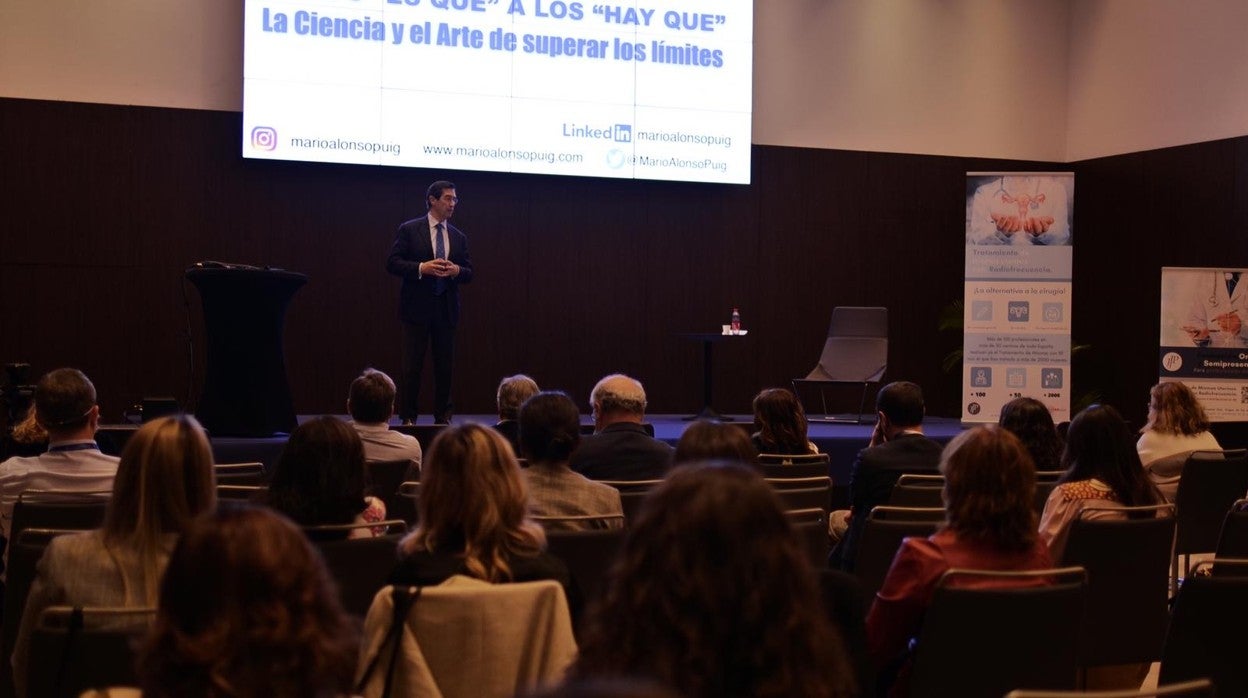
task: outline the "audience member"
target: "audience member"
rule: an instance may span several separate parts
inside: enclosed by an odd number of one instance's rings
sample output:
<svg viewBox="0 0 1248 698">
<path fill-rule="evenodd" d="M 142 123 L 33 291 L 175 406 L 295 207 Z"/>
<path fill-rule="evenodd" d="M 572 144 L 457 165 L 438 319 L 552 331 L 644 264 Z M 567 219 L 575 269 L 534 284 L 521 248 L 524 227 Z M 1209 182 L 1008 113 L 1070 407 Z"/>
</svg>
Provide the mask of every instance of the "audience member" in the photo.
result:
<svg viewBox="0 0 1248 698">
<path fill-rule="evenodd" d="M 7 538 L 14 504 L 24 490 L 30 489 L 87 492 L 111 490 L 119 459 L 101 453 L 94 439 L 99 422 L 99 410 L 95 387 L 82 372 L 71 368 L 60 368 L 45 374 L 36 384 L 34 398 L 37 424 L 48 433 L 48 448 L 45 453 L 32 457 L 13 457 L 0 464 L 0 534 Z"/>
<path fill-rule="evenodd" d="M 1001 426 L 1017 436 L 1029 453 L 1038 472 L 1053 472 L 1060 469 L 1060 459 L 1063 447 L 1062 439 L 1058 433 L 1049 410 L 1041 401 L 1028 397 L 1019 397 L 1008 402 L 1002 407 L 998 422 Z"/>
<path fill-rule="evenodd" d="M 525 401 L 519 411 L 519 431 L 522 455 L 528 459 L 528 467 L 521 471 L 528 487 L 531 513 L 537 516 L 623 516 L 621 498 L 618 490 L 608 485 L 590 480 L 570 469 L 567 461 L 580 443 L 579 425 L 580 415 L 574 402 L 563 392 L 541 392 Z M 552 521 L 544 524 L 547 530 L 581 530 L 595 528 L 618 528 L 623 526 L 623 518 L 613 520 L 583 521 Z"/>
<path fill-rule="evenodd" d="M 1194 450 L 1221 449 L 1219 443 L 1209 430 L 1210 423 L 1202 405 L 1190 389 L 1181 381 L 1159 383 L 1151 388 L 1147 421 L 1135 446 L 1143 466 L 1147 467 L 1163 458 L 1189 453 Z"/>
<path fill-rule="evenodd" d="M 183 535 L 174 551 L 162 582 L 155 625 L 140 652 L 139 675 L 143 698 L 199 696 L 237 696 L 241 698 L 295 698 L 351 695 L 360 632 L 340 606 L 338 596 L 320 555 L 296 526 L 278 514 L 262 507 L 222 507 L 213 515 L 199 520 Z"/>
<path fill-rule="evenodd" d="M 128 442 L 123 452 L 102 529 L 54 537 L 40 561 L 22 617 L 13 658 L 14 675 L 19 695 L 25 695 L 26 661 L 30 635 L 42 611 L 50 606 L 110 606 L 155 607 L 160 579 L 178 536 L 200 515 L 213 509 L 216 500 L 212 453 L 203 430 L 192 416 L 175 416 L 156 419 L 142 426 Z"/>
<path fill-rule="evenodd" d="M 527 375 L 518 374 L 503 378 L 497 389 L 496 398 L 498 420 L 494 428 L 504 435 L 518 456 L 521 451 L 518 417 L 521 404 L 541 391 L 537 383 Z M 579 430 L 579 412 L 577 425 Z"/>
<path fill-rule="evenodd" d="M 419 441 L 412 436 L 389 428 L 389 422 L 394 413 L 396 387 L 389 375 L 369 367 L 351 383 L 346 409 L 352 418 L 351 424 L 362 441 L 365 459 L 372 461 L 395 461 L 406 459 L 411 461 L 405 480 L 419 480 L 422 452 Z"/>
<path fill-rule="evenodd" d="M 1132 434 L 1126 422 L 1112 406 L 1095 404 L 1081 411 L 1071 422 L 1062 458 L 1063 474 L 1046 502 L 1040 521 L 1040 531 L 1056 560 L 1061 557 L 1070 525 L 1085 507 L 1100 509 L 1155 505 L 1165 502 L 1161 494 L 1147 476 L 1132 442 Z M 1088 518 L 1120 518 L 1122 514 L 1109 511 L 1088 513 Z"/>
<path fill-rule="evenodd" d="M 650 436 L 643 425 L 646 405 L 646 394 L 640 382 L 623 374 L 612 374 L 601 379 L 592 390 L 590 400 L 596 433 L 585 438 L 571 459 L 571 468 L 589 478 L 597 480 L 660 480 L 671 466 L 673 448 L 667 444 Z"/>
<path fill-rule="evenodd" d="M 491 428 L 471 423 L 445 429 L 434 439 L 426 458 L 418 505 L 420 518 L 416 528 L 399 543 L 399 560 L 388 581 L 394 584 L 429 585 L 441 583 L 456 573 L 491 582 L 557 580 L 563 585 L 575 618 L 580 596 L 572 587 L 571 575 L 563 562 L 545 552 L 546 539 L 542 528 L 530 518 L 528 497 L 515 454 L 502 436 Z"/>
<path fill-rule="evenodd" d="M 974 427 L 954 438 L 944 450 L 939 467 L 945 477 L 944 494 L 946 520 L 940 531 L 927 538 L 904 538 L 867 617 L 868 648 L 880 680 L 881 695 L 891 687 L 890 695 L 905 695 L 907 668 L 905 663 L 909 641 L 918 634 L 939 578 L 950 568 L 1015 571 L 1045 569 L 1053 566 L 1049 552 L 1037 533 L 1034 508 L 1035 468 L 1024 447 L 1012 433 L 996 425 Z"/>
<path fill-rule="evenodd" d="M 345 423 L 331 416 L 322 416 L 305 422 L 294 429 L 279 457 L 264 502 L 302 526 L 357 524 L 381 521 L 386 517 L 385 503 L 375 497 L 364 495 L 364 453 L 362 443 L 356 431 Z M 384 529 L 360 527 L 343 534 L 343 537 L 362 538 L 384 534 Z"/>
<path fill-rule="evenodd" d="M 591 611 L 577 662 L 570 671 L 570 679 L 630 677 L 658 681 L 688 698 L 767 696 L 802 697 L 850 696 L 854 691 L 853 673 L 839 637 L 821 613 L 811 568 L 775 494 L 758 473 L 741 464 L 706 462 L 679 466 L 647 496 L 635 525 L 631 524 L 602 604 Z"/>
<path fill-rule="evenodd" d="M 0 440 L 0 462 L 14 456 L 36 456 L 45 452 L 48 445 L 48 433 L 38 422 L 33 401 L 26 410 L 25 416 L 18 423 L 14 425 L 11 432 Z"/>
<path fill-rule="evenodd" d="M 697 420 L 684 430 L 678 442 L 673 455 L 673 463 L 678 464 L 700 460 L 731 460 L 758 468 L 758 453 L 746 432 L 738 426 L 707 420 Z"/>
<path fill-rule="evenodd" d="M 900 476 L 907 473 L 935 474 L 941 457 L 941 445 L 923 435 L 922 421 L 925 415 L 925 405 L 921 389 L 916 383 L 900 381 L 887 384 L 879 392 L 876 399 L 877 419 L 868 448 L 859 452 L 851 470 L 849 486 L 850 490 L 851 509 L 833 511 L 829 518 L 829 534 L 836 547 L 833 552 L 833 562 L 850 571 L 864 523 L 872 508 L 887 503 L 893 488 Z"/>
<path fill-rule="evenodd" d="M 754 425 L 757 430 L 752 437 L 752 442 L 756 450 L 762 454 L 800 455 L 818 453 L 818 449 L 808 438 L 808 423 L 803 407 L 793 392 L 779 387 L 762 390 L 753 400 Z"/>
</svg>

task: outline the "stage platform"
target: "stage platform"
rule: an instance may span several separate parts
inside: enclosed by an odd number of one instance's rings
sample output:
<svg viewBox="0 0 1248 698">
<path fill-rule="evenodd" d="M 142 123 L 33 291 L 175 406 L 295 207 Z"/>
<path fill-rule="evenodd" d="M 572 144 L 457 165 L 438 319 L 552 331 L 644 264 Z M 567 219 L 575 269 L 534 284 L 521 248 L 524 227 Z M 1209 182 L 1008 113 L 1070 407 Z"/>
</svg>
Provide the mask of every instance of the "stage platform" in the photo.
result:
<svg viewBox="0 0 1248 698">
<path fill-rule="evenodd" d="M 842 488 L 848 484 L 851 467 L 857 452 L 868 445 L 874 423 L 858 424 L 811 421 L 807 434 L 823 454 L 828 454 L 830 459 L 829 472 L 835 485 Z M 232 437 L 210 437 L 215 459 L 220 463 L 262 462 L 270 472 L 286 441 L 285 434 L 262 438 Z M 653 427 L 656 438 L 674 445 L 691 422 L 682 414 L 651 414 L 645 420 Z M 96 436 L 104 452 L 118 454 L 129 436 L 138 428 L 134 425 L 104 425 Z M 964 429 L 957 419 L 929 417 L 924 422 L 924 431 L 930 437 L 944 444 Z M 420 421 L 415 426 L 400 427 L 397 420 L 392 420 L 392 428 L 416 436 L 426 450 L 434 437 L 443 427 L 433 425 L 430 421 Z M 497 420 L 496 415 L 457 415 L 453 420 L 454 424 L 473 422 L 489 425 Z M 731 423 L 752 432 L 752 415 L 731 415 Z M 592 433 L 592 422 L 587 415 L 581 422 L 584 433 Z M 318 415 L 301 415 L 297 418 L 302 422 Z M 335 415 L 346 421 L 348 415 Z"/>
</svg>

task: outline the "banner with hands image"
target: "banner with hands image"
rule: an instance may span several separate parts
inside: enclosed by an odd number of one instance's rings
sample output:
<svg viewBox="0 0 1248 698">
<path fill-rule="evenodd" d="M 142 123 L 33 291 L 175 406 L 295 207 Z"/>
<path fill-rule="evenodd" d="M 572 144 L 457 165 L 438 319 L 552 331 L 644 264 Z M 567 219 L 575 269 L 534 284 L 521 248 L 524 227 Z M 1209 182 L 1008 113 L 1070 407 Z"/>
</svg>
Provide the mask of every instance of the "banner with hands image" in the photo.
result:
<svg viewBox="0 0 1248 698">
<path fill-rule="evenodd" d="M 1070 419 L 1071 278 L 1073 246 L 1073 173 L 1001 172 L 967 174 L 966 199 L 962 422 L 997 422 L 1003 404 L 1017 397 L 1033 397 L 1047 405 L 1056 423 Z"/>
</svg>

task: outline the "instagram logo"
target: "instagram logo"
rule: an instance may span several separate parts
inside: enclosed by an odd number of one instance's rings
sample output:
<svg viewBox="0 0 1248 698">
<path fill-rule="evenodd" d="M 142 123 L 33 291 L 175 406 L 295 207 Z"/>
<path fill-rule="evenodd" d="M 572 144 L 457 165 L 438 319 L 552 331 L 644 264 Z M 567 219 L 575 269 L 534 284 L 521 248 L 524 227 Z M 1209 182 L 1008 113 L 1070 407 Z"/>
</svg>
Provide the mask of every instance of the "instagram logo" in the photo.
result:
<svg viewBox="0 0 1248 698">
<path fill-rule="evenodd" d="M 253 149 L 271 151 L 276 149 L 277 145 L 277 134 L 275 128 L 264 126 L 255 126 L 251 133 L 251 145 Z"/>
</svg>

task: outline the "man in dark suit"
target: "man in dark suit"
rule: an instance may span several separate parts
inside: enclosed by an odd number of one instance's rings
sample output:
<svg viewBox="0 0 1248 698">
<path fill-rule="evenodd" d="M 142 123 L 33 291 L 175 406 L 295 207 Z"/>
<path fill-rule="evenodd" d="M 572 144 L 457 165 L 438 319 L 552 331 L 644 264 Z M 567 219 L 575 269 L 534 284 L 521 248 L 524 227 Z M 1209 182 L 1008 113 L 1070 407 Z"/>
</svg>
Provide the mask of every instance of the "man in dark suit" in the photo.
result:
<svg viewBox="0 0 1248 698">
<path fill-rule="evenodd" d="M 426 350 L 431 347 L 434 373 L 434 423 L 448 424 L 452 415 L 451 389 L 455 331 L 460 315 L 459 285 L 471 282 L 473 274 L 466 236 L 449 222 L 458 202 L 455 184 L 441 180 L 429 185 L 426 197 L 428 215 L 405 222 L 399 227 L 387 261 L 387 272 L 401 277 L 400 316 L 402 323 L 402 389 L 399 413 L 404 424 L 413 424 L 417 417 L 421 375 Z"/>
<path fill-rule="evenodd" d="M 601 379 L 591 392 L 590 400 L 595 426 L 595 433 L 582 439 L 580 446 L 573 454 L 570 463 L 572 470 L 594 480 L 657 480 L 663 477 L 671 465 L 673 449 L 669 445 L 650 436 L 643 423 L 646 401 L 644 389 L 639 381 L 621 374 L 614 374 Z"/>
<path fill-rule="evenodd" d="M 896 483 L 903 473 L 936 474 L 943 446 L 923 435 L 922 421 L 926 412 L 921 388 L 915 383 L 900 381 L 885 385 L 877 395 L 877 420 L 868 448 L 860 451 L 851 471 L 850 484 L 851 510 L 832 512 L 830 519 L 830 532 L 833 537 L 842 536 L 833 554 L 833 563 L 851 571 L 858 543 L 868 514 L 876 506 L 886 504 Z"/>
</svg>

